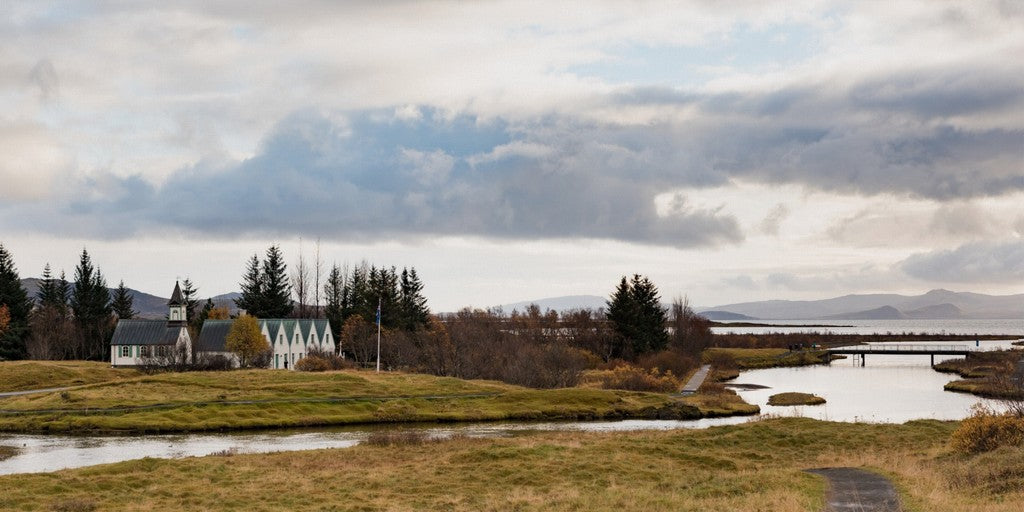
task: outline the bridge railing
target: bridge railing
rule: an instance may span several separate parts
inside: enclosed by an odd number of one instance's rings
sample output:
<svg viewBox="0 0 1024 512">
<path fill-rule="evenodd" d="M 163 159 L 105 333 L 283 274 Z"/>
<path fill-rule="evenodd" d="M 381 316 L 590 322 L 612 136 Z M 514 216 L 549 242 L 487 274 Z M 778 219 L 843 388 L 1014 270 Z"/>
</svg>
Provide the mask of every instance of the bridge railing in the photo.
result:
<svg viewBox="0 0 1024 512">
<path fill-rule="evenodd" d="M 878 352 L 891 351 L 895 352 L 899 351 L 906 352 L 912 351 L 926 353 L 932 352 L 953 351 L 973 351 L 972 347 L 968 345 L 958 345 L 936 344 L 931 345 L 925 344 L 892 343 L 887 344 L 850 345 L 841 347 L 831 347 L 830 350 L 837 351 L 869 351 Z"/>
</svg>

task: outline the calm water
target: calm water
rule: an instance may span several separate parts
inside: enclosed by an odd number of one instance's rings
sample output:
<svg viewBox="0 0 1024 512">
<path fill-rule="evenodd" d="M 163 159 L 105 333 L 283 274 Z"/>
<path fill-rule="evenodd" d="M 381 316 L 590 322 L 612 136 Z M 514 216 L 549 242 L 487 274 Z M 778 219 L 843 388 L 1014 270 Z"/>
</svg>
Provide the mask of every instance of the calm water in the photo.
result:
<svg viewBox="0 0 1024 512">
<path fill-rule="evenodd" d="M 716 333 L 731 333 L 760 334 L 772 332 L 826 332 L 838 334 L 857 334 L 916 333 L 986 335 L 1006 334 L 1024 336 L 1024 319 L 990 320 L 965 319 L 953 320 L 840 320 L 832 321 L 810 320 L 755 320 L 756 323 L 768 324 L 803 325 L 823 324 L 836 325 L 842 327 L 731 327 L 727 326 L 711 328 Z"/>
<path fill-rule="evenodd" d="M 852 358 L 834 361 L 831 365 L 788 368 L 775 368 L 743 372 L 733 383 L 768 386 L 768 389 L 736 390 L 746 401 L 760 406 L 763 414 L 786 416 L 800 416 L 832 421 L 900 423 L 915 419 L 959 420 L 968 416 L 973 405 L 982 402 L 998 409 L 999 403 L 967 394 L 947 392 L 942 389 L 945 384 L 960 377 L 954 374 L 939 373 L 931 369 L 930 355 L 868 355 L 864 367 Z M 780 407 L 767 405 L 769 396 L 784 392 L 802 392 L 814 394 L 826 399 L 826 404 L 814 406 Z M 990 350 L 1010 348 L 1012 341 L 981 341 L 976 348 L 974 343 L 967 344 L 973 349 Z M 964 345 L 964 342 L 928 342 L 928 345 Z M 936 356 L 936 362 L 958 356 Z"/>
<path fill-rule="evenodd" d="M 607 422 L 509 423 L 492 423 L 457 425 L 405 425 L 378 427 L 353 427 L 318 430 L 282 430 L 252 433 L 221 433 L 131 436 L 76 436 L 0 434 L 0 445 L 20 447 L 20 454 L 0 463 L 0 474 L 42 472 L 151 457 L 174 458 L 208 455 L 228 450 L 238 453 L 253 453 L 351 447 L 365 440 L 372 432 L 385 430 L 398 431 L 417 430 L 435 438 L 463 435 L 471 437 L 502 437 L 530 431 L 577 431 L 600 432 L 698 428 L 741 423 L 749 419 L 736 417 L 686 421 L 664 420 L 631 420 Z"/>
<path fill-rule="evenodd" d="M 492 423 L 461 425 L 407 425 L 376 427 L 353 427 L 316 430 L 287 430 L 264 432 L 129 436 L 72 436 L 0 434 L 0 445 L 18 446 L 21 454 L 0 463 L 0 474 L 41 472 L 149 457 L 172 458 L 207 455 L 228 450 L 245 453 L 350 447 L 363 441 L 375 430 L 420 430 L 432 437 L 446 437 L 457 434 L 473 437 L 500 437 L 528 431 L 622 431 L 702 428 L 747 422 L 749 418 L 739 417 L 691 421 L 635 420 L 607 422 L 512 423 Z M 760 405 L 763 414 L 807 417 L 835 421 L 896 422 L 928 418 L 948 420 L 961 419 L 969 415 L 971 406 L 979 402 L 997 404 L 973 396 L 943 391 L 943 385 L 959 377 L 932 371 L 929 356 L 902 356 L 868 355 L 865 368 L 851 359 L 835 361 L 829 366 L 766 369 L 743 372 L 735 383 L 764 385 L 770 389 L 738 390 L 739 394 L 748 402 Z M 774 407 L 766 405 L 769 395 L 788 391 L 809 392 L 825 398 L 828 403 L 820 406 Z M 1010 347 L 1010 341 L 981 341 L 979 349 L 986 350 Z M 963 342 L 945 342 L 951 345 L 963 345 Z"/>
</svg>

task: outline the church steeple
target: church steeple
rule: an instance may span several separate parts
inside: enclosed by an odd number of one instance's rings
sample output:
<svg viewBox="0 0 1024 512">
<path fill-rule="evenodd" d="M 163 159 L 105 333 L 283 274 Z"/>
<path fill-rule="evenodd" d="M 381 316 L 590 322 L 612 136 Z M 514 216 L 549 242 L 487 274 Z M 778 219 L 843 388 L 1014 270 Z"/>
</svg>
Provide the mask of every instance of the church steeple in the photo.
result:
<svg viewBox="0 0 1024 512">
<path fill-rule="evenodd" d="M 186 305 L 183 299 L 179 283 L 176 281 L 175 287 L 171 297 L 168 303 L 169 308 L 168 321 L 168 326 L 184 326 L 187 320 L 186 311 Z"/>
</svg>

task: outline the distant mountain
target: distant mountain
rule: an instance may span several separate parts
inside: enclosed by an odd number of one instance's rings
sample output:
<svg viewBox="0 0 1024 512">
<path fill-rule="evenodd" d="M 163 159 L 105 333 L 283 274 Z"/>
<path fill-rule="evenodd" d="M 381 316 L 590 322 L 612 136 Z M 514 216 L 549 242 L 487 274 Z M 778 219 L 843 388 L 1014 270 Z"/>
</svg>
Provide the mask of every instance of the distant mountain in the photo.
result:
<svg viewBox="0 0 1024 512">
<path fill-rule="evenodd" d="M 699 314 L 711 321 L 742 321 L 757 320 L 757 318 L 737 313 L 726 311 L 719 311 L 714 310 L 710 311 L 703 311 Z"/>
<path fill-rule="evenodd" d="M 907 318 L 906 314 L 891 306 L 883 306 L 881 307 L 868 310 L 843 314 L 824 317 L 820 318 L 823 320 L 880 320 L 903 319 Z"/>
<path fill-rule="evenodd" d="M 929 306 L 904 312 L 907 318 L 920 319 L 956 319 L 965 317 L 962 310 L 955 305 L 948 303 Z"/>
<path fill-rule="evenodd" d="M 168 306 L 169 298 L 165 298 L 128 288 L 129 293 L 133 298 L 133 307 L 138 313 L 138 318 L 159 319 L 165 318 L 168 313 Z M 232 315 L 238 311 L 234 303 L 234 299 L 240 296 L 240 293 L 234 292 L 211 297 L 217 307 L 228 307 Z M 37 295 L 41 279 L 35 278 L 26 278 L 21 280 L 22 285 L 28 293 L 29 297 L 34 300 Z M 109 288 L 112 296 L 116 288 Z M 205 301 L 204 297 L 200 301 L 200 308 Z"/>
<path fill-rule="evenodd" d="M 697 312 L 712 311 L 722 311 L 741 314 L 763 319 L 839 319 L 896 318 L 890 309 L 880 309 L 887 307 L 896 310 L 906 318 L 922 319 L 989 318 L 1011 319 L 1024 318 L 1024 294 L 1001 296 L 949 291 L 938 289 L 916 296 L 889 294 L 848 295 L 835 298 L 813 301 L 797 301 L 775 300 L 732 304 L 709 307 L 697 308 Z"/>
<path fill-rule="evenodd" d="M 577 295 L 573 296 L 567 296 L 547 298 L 529 301 L 518 302 L 499 306 L 506 314 L 515 311 L 523 312 L 530 304 L 536 304 L 542 311 L 553 310 L 560 312 L 576 309 L 595 309 L 605 308 L 607 299 L 605 297 L 589 295 Z"/>
</svg>

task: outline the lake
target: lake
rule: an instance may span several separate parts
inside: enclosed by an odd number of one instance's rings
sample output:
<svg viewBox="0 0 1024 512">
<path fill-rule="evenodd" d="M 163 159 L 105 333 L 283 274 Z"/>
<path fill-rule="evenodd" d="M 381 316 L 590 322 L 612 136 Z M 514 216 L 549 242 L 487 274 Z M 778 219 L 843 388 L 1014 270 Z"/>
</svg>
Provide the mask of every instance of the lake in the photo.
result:
<svg viewBox="0 0 1024 512">
<path fill-rule="evenodd" d="M 833 321 L 811 320 L 757 320 L 753 322 L 772 325 L 768 327 L 721 326 L 712 328 L 713 333 L 761 334 L 775 332 L 791 333 L 798 332 L 813 332 L 843 334 L 857 334 L 866 335 L 870 334 L 927 333 L 937 334 L 992 335 L 1008 334 L 1024 337 L 1024 319 L 972 319 L 922 320 L 905 319 L 901 320 L 837 320 Z M 808 325 L 830 324 L 837 327 L 815 327 Z M 780 324 L 796 327 L 779 327 Z"/>
</svg>

